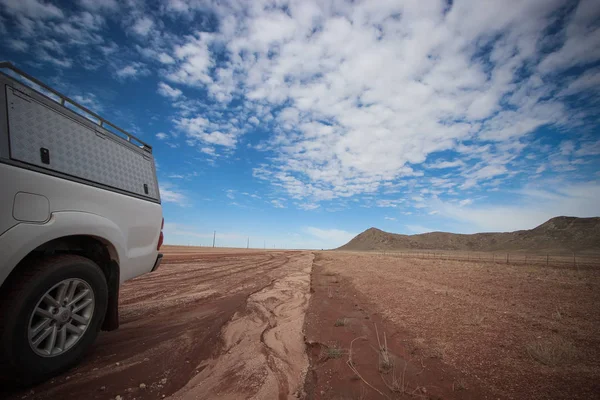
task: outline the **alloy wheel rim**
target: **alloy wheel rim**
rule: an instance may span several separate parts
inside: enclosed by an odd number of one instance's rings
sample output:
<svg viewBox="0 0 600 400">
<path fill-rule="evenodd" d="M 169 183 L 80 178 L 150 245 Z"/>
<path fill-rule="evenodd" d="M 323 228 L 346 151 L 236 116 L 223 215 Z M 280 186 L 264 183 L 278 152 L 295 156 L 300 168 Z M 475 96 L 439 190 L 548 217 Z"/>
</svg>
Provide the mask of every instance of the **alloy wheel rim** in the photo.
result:
<svg viewBox="0 0 600 400">
<path fill-rule="evenodd" d="M 29 345 L 36 354 L 45 357 L 53 357 L 63 354 L 80 341 L 91 322 L 94 311 L 94 292 L 88 283 L 80 279 L 70 278 L 57 283 L 42 296 L 37 303 L 29 319 L 28 332 Z"/>
</svg>

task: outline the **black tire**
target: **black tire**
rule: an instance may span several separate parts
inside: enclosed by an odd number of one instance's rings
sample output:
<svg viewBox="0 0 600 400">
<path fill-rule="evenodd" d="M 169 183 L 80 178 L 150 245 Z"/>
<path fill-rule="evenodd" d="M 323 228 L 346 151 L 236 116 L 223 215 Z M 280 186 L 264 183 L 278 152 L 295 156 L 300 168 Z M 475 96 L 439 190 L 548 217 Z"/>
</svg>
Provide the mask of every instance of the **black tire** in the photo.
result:
<svg viewBox="0 0 600 400">
<path fill-rule="evenodd" d="M 5 283 L 0 296 L 0 364 L 4 373 L 9 375 L 22 384 L 29 385 L 41 382 L 66 370 L 78 363 L 97 337 L 106 312 L 108 297 L 108 291 L 105 276 L 96 263 L 84 257 L 68 254 L 43 257 L 32 260 Z M 87 329 L 74 345 L 63 353 L 52 357 L 44 357 L 35 353 L 29 344 L 28 335 L 29 319 L 38 302 L 47 291 L 60 282 L 70 278 L 75 278 L 85 281 L 92 289 L 94 296 L 94 310 Z"/>
</svg>

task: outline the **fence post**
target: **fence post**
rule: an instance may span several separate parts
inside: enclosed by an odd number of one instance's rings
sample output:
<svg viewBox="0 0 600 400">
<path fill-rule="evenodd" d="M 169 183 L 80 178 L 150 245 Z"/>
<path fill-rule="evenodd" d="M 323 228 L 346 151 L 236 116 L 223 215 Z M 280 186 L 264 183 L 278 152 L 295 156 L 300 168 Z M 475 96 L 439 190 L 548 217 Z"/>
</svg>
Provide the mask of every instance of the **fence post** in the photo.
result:
<svg viewBox="0 0 600 400">
<path fill-rule="evenodd" d="M 506 263 L 508 264 L 509 262 L 509 253 L 507 253 Z"/>
<path fill-rule="evenodd" d="M 546 266 L 550 265 L 549 264 L 549 255 L 547 254 Z"/>
<path fill-rule="evenodd" d="M 495 253 L 493 253 L 493 263 L 495 263 Z"/>
</svg>

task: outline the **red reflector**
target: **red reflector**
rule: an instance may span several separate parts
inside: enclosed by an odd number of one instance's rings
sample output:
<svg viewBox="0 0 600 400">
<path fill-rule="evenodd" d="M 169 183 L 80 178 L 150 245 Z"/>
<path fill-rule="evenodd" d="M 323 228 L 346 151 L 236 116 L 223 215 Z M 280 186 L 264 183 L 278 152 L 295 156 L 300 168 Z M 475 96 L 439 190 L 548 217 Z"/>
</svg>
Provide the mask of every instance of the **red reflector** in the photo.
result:
<svg viewBox="0 0 600 400">
<path fill-rule="evenodd" d="M 160 250 L 161 245 L 162 246 L 164 238 L 163 232 L 161 230 L 160 234 L 157 247 L 157 251 Z"/>
</svg>

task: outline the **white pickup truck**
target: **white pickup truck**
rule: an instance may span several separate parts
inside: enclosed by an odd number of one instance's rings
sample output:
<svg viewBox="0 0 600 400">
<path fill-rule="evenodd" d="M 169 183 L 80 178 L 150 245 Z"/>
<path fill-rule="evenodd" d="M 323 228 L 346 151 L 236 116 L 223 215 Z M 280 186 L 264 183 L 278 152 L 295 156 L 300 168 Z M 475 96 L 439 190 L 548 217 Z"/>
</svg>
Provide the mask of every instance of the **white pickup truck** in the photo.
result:
<svg viewBox="0 0 600 400">
<path fill-rule="evenodd" d="M 160 265 L 163 218 L 154 160 L 150 146 L 74 101 L 8 63 L 0 63 L 0 371 L 26 383 L 40 382 L 67 369 L 79 361 L 101 330 L 112 330 L 118 327 L 118 304 L 119 286 L 124 281 L 154 270 Z"/>
</svg>

